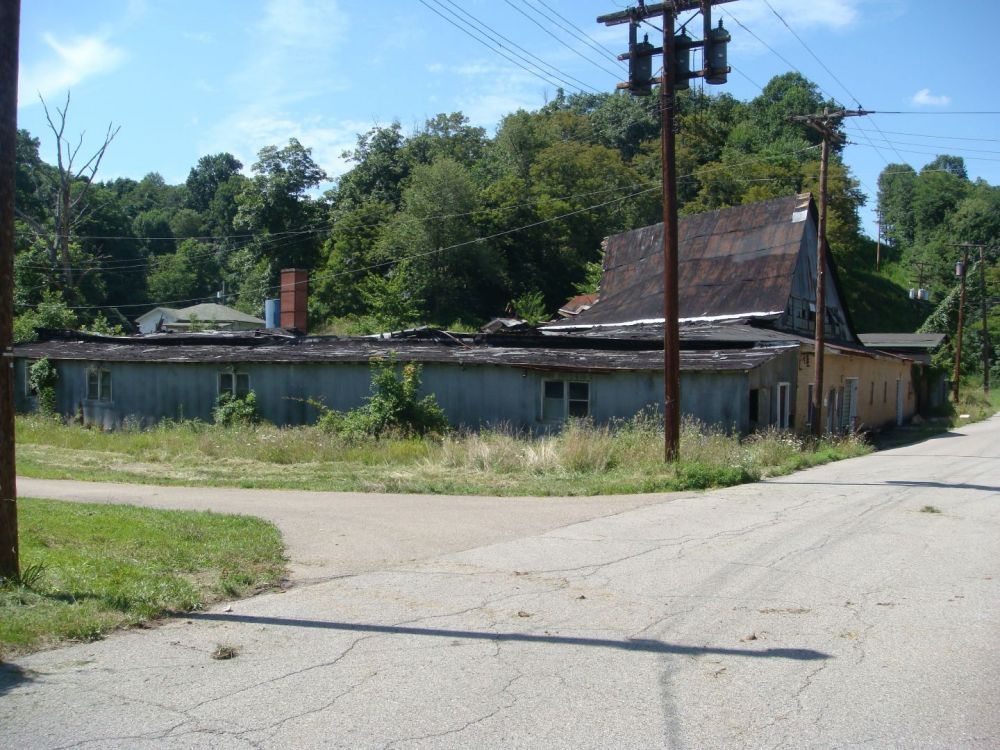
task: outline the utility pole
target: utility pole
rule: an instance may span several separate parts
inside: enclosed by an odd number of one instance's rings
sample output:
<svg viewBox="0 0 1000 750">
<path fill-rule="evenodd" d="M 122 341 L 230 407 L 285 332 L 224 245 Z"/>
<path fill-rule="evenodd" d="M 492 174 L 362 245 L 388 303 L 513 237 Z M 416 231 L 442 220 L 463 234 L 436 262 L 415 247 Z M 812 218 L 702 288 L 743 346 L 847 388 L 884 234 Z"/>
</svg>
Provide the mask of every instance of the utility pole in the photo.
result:
<svg viewBox="0 0 1000 750">
<path fill-rule="evenodd" d="M 650 95 L 652 82 L 651 56 L 662 53 L 663 71 L 659 80 L 660 92 L 663 226 L 664 394 L 664 459 L 668 462 L 676 461 L 679 454 L 680 430 L 680 361 L 678 279 L 679 251 L 676 180 L 675 138 L 676 90 L 689 88 L 688 79 L 704 77 L 709 84 L 725 83 L 728 72 L 727 55 L 728 32 L 719 23 L 718 29 L 712 29 L 711 12 L 713 6 L 735 0 L 677 0 L 649 5 L 640 0 L 637 7 L 598 17 L 597 22 L 610 26 L 628 23 L 630 36 L 629 52 L 618 57 L 629 62 L 629 82 L 618 84 L 617 88 L 629 90 L 633 95 Z M 704 39 L 695 41 L 683 31 L 675 37 L 675 21 L 678 13 L 695 10 L 702 14 Z M 662 17 L 662 46 L 657 48 L 645 41 L 637 43 L 637 29 L 640 24 L 656 15 Z M 698 71 L 690 70 L 690 50 L 699 47 L 703 49 L 703 69 Z"/>
<path fill-rule="evenodd" d="M 13 333 L 14 198 L 16 161 L 17 109 L 20 0 L 0 0 L 0 578 L 19 578 L 19 562 L 16 494 L 14 394 L 14 367 L 12 355 Z"/>
<path fill-rule="evenodd" d="M 986 263 L 985 251 L 988 245 L 973 243 L 959 243 L 950 246 L 963 248 L 963 265 L 967 264 L 968 254 L 968 249 L 979 249 L 980 283 L 981 343 L 981 352 L 983 375 L 983 386 L 984 394 L 988 397 L 990 390 L 990 342 L 987 317 L 988 308 L 985 277 Z M 963 283 L 960 307 L 959 337 L 961 337 L 962 315 L 962 305 L 964 301 L 964 268 L 962 283 Z M 957 374 L 956 377 L 956 394 L 955 399 L 957 403 Z M 960 341 L 957 349 L 960 353 Z"/>
<path fill-rule="evenodd" d="M 968 249 L 963 249 L 962 259 L 956 266 L 956 273 L 960 278 L 960 292 L 958 321 L 956 338 L 955 359 L 953 381 L 953 400 L 957 406 L 959 400 L 962 344 L 964 321 L 964 308 L 966 292 L 966 279 L 968 259 Z"/>
<path fill-rule="evenodd" d="M 827 214 L 827 181 L 830 143 L 845 143 L 845 137 L 834 129 L 838 122 L 847 116 L 861 116 L 870 114 L 860 109 L 856 111 L 841 110 L 833 112 L 827 107 L 821 115 L 794 116 L 789 119 L 795 122 L 802 122 L 822 135 L 819 187 L 820 188 L 816 267 L 814 369 L 812 400 L 810 406 L 810 422 L 813 435 L 822 436 L 822 414 L 825 348 L 825 271 L 827 260 L 826 224 Z"/>
<path fill-rule="evenodd" d="M 877 209 L 876 213 L 877 231 L 877 242 L 876 257 L 875 270 L 878 271 L 880 267 L 881 255 L 882 224 L 882 214 L 881 209 Z"/>
</svg>

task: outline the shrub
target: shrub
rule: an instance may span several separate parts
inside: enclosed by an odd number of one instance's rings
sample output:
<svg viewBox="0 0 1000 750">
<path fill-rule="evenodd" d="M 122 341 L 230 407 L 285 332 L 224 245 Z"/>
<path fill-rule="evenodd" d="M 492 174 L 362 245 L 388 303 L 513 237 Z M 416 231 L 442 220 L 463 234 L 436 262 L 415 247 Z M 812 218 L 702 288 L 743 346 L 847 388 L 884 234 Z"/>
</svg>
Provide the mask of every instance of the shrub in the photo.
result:
<svg viewBox="0 0 1000 750">
<path fill-rule="evenodd" d="M 432 394 L 419 400 L 417 397 L 421 383 L 421 366 L 411 362 L 403 366 L 401 375 L 397 375 L 395 359 L 372 358 L 371 363 L 371 393 L 364 406 L 345 413 L 325 409 L 317 422 L 321 428 L 351 439 L 366 437 L 379 438 L 389 433 L 406 436 L 445 432 L 449 425 L 443 411 Z M 326 408 L 314 403 L 322 410 Z"/>
<path fill-rule="evenodd" d="M 254 425 L 260 422 L 255 393 L 251 391 L 241 398 L 230 393 L 224 393 L 219 396 L 213 414 L 214 421 L 221 426 Z"/>
<path fill-rule="evenodd" d="M 56 395 L 55 386 L 58 380 L 58 372 L 55 367 L 47 358 L 43 357 L 34 363 L 29 369 L 29 383 L 37 398 L 38 412 L 44 416 L 51 417 L 56 414 Z"/>
</svg>

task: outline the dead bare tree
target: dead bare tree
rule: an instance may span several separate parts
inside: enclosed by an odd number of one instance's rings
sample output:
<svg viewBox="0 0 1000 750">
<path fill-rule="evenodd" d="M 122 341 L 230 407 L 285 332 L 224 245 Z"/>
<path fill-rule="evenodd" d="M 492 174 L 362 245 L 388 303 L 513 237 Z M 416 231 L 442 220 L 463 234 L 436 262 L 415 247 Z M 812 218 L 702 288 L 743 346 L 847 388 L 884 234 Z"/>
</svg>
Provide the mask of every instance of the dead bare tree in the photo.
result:
<svg viewBox="0 0 1000 750">
<path fill-rule="evenodd" d="M 86 199 L 107 149 L 121 128 L 109 124 L 102 143 L 83 164 L 78 163 L 85 133 L 81 133 L 74 146 L 65 135 L 71 92 L 67 92 L 65 104 L 61 109 L 56 107 L 57 117 L 53 117 L 44 99 L 39 95 L 50 128 L 56 139 L 57 159 L 56 172 L 52 174 L 45 172 L 35 176 L 35 188 L 40 197 L 45 196 L 52 202 L 54 221 L 54 231 L 48 229 L 35 218 L 15 207 L 16 215 L 28 225 L 39 241 L 43 242 L 48 252 L 50 264 L 53 270 L 61 268 L 64 289 L 71 289 L 74 281 L 72 260 L 70 254 L 70 241 L 76 227 L 83 217 Z"/>
</svg>

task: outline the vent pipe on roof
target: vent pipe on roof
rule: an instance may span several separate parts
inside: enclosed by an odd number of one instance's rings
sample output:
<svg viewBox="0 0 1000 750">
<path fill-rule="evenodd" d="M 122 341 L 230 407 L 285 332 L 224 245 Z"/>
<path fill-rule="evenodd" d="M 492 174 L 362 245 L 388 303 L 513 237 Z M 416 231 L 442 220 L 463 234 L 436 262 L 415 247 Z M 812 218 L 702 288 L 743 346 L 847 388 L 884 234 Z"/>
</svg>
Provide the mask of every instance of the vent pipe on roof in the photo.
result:
<svg viewBox="0 0 1000 750">
<path fill-rule="evenodd" d="M 294 330 L 302 334 L 307 333 L 308 277 L 308 270 L 294 269 L 282 269 L 281 273 L 280 296 L 280 323 L 282 328 Z"/>
<path fill-rule="evenodd" d="M 279 299 L 266 299 L 264 307 L 265 312 L 264 316 L 265 320 L 265 327 L 268 329 L 274 329 L 280 327 L 280 312 L 281 308 Z"/>
</svg>

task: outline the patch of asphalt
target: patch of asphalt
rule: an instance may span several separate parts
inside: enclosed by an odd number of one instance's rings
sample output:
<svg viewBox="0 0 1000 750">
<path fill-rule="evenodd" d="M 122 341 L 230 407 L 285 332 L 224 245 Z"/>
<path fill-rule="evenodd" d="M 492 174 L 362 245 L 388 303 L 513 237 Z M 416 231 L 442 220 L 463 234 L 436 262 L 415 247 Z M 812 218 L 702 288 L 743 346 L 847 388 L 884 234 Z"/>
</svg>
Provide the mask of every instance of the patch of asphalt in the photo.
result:
<svg viewBox="0 0 1000 750">
<path fill-rule="evenodd" d="M 72 501 L 140 505 L 146 507 L 209 511 L 253 515 L 272 522 L 281 530 L 290 562 L 291 581 L 297 585 L 380 569 L 453 552 L 540 533 L 598 517 L 611 515 L 690 494 L 550 498 L 454 496 L 264 490 L 138 485 L 62 480 L 46 480 L 18 477 L 18 496 Z"/>
</svg>

